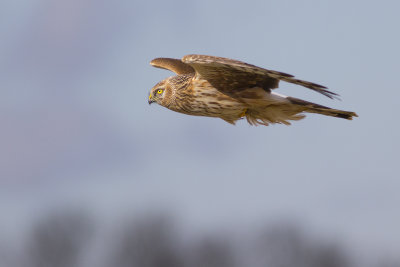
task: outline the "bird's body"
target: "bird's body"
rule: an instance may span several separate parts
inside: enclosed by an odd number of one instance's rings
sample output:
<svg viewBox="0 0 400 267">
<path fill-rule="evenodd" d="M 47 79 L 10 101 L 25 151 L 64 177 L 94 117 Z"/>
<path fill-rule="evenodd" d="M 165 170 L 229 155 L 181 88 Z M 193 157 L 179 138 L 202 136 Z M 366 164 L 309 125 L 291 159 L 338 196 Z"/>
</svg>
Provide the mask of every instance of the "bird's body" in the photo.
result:
<svg viewBox="0 0 400 267">
<path fill-rule="evenodd" d="M 285 96 L 270 91 L 278 86 L 279 80 L 283 80 L 305 86 L 332 98 L 336 94 L 317 84 L 295 79 L 289 74 L 263 69 L 240 61 L 217 57 L 196 55 L 191 55 L 183 57 L 182 61 L 177 59 L 159 58 L 155 59 L 150 63 L 154 66 L 168 69 L 177 73 L 178 75 L 170 77 L 160 82 L 152 88 L 149 97 L 149 103 L 155 102 L 171 110 L 189 115 L 213 117 L 218 117 L 233 124 L 244 116 L 251 125 L 277 123 L 290 124 L 288 120 L 298 120 L 304 118 L 303 112 L 316 113 L 349 119 L 356 115 L 355 113 L 333 109 L 295 98 Z"/>
<path fill-rule="evenodd" d="M 246 108 L 244 104 L 234 98 L 222 93 L 212 86 L 208 81 L 200 79 L 196 79 L 192 76 L 184 75 L 179 75 L 171 78 L 168 82 L 173 89 L 174 95 L 171 102 L 166 107 L 174 111 L 190 115 L 213 117 L 219 117 L 233 122 L 240 118 Z M 186 80 L 185 86 L 178 88 L 181 84 L 175 82 L 185 80 Z"/>
</svg>

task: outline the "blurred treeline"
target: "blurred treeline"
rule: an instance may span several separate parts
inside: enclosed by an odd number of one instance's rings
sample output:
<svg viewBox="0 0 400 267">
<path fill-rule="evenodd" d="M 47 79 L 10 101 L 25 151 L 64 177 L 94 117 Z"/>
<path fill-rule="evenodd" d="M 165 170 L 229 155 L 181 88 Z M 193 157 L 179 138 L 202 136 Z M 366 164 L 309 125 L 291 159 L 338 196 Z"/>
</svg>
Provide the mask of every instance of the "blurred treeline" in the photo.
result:
<svg viewBox="0 0 400 267">
<path fill-rule="evenodd" d="M 179 224 L 169 216 L 157 214 L 149 214 L 122 220 L 116 220 L 108 226 L 100 227 L 93 217 L 84 212 L 72 211 L 63 213 L 50 213 L 37 220 L 29 230 L 18 247 L 8 245 L 4 240 L 0 240 L 0 267 L 81 267 L 85 266 L 106 267 L 227 267 L 251 266 L 258 267 L 264 266 L 271 267 L 346 267 L 365 266 L 365 262 L 361 264 L 359 260 L 349 254 L 345 247 L 335 242 L 317 240 L 308 235 L 298 225 L 281 223 L 269 224 L 262 229 L 246 229 L 239 233 L 230 230 L 224 231 L 212 231 L 208 233 L 190 233 L 190 226 L 184 230 L 180 229 Z M 399 262 L 387 261 L 368 264 L 368 266 L 385 267 L 391 267 L 400 266 Z"/>
</svg>

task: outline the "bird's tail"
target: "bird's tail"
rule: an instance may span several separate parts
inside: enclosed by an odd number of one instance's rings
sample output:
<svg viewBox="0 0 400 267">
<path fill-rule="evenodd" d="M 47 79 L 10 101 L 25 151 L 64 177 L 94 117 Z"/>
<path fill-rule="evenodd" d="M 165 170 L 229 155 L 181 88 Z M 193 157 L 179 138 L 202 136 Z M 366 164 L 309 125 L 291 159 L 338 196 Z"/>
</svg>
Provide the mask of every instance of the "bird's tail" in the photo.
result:
<svg viewBox="0 0 400 267">
<path fill-rule="evenodd" d="M 358 117 L 358 116 L 355 112 L 339 110 L 338 109 L 334 109 L 307 101 L 292 97 L 287 97 L 287 101 L 288 100 L 293 104 L 297 105 L 302 111 L 311 113 L 315 113 L 329 116 L 352 120 L 353 117 Z"/>
</svg>

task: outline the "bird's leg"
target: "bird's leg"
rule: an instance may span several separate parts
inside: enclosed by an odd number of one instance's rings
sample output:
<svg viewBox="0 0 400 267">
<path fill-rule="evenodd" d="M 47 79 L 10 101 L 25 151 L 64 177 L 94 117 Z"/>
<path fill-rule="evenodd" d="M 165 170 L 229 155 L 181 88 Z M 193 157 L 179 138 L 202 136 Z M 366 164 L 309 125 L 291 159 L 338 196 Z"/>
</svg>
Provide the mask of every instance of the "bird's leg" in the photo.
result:
<svg viewBox="0 0 400 267">
<path fill-rule="evenodd" d="M 246 114 L 248 109 L 244 109 L 243 112 L 238 116 L 241 118 L 245 117 Z"/>
</svg>

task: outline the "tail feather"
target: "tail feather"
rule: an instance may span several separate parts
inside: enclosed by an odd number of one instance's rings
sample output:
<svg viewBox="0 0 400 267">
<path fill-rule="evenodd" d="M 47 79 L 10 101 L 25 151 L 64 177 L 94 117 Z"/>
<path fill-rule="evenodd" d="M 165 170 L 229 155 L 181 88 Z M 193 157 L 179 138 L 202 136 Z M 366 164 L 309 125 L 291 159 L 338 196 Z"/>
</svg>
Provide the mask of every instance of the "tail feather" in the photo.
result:
<svg viewBox="0 0 400 267">
<path fill-rule="evenodd" d="M 334 109 L 321 105 L 310 102 L 296 98 L 292 97 L 287 97 L 287 98 L 291 103 L 299 106 L 302 107 L 303 111 L 311 113 L 315 113 L 329 116 L 352 120 L 353 117 L 358 117 L 358 116 L 355 112 L 339 110 L 338 109 Z"/>
</svg>

